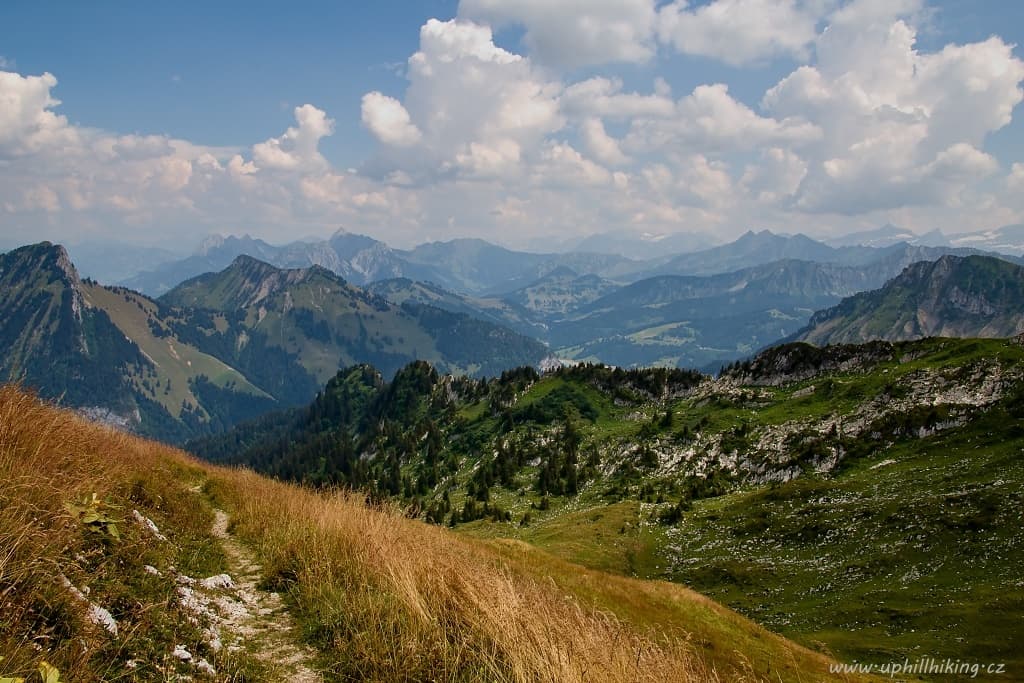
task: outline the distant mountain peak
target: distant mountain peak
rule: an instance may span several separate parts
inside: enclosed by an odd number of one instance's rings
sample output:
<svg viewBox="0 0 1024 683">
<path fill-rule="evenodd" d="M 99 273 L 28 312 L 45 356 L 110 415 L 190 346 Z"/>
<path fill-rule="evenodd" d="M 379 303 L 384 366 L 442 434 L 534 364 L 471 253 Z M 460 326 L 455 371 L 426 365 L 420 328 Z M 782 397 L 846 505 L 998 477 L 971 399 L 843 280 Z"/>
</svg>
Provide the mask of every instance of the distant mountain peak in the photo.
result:
<svg viewBox="0 0 1024 683">
<path fill-rule="evenodd" d="M 281 285 L 287 285 L 305 282 L 316 276 L 326 277 L 343 285 L 345 280 L 329 269 L 315 264 L 306 267 L 296 268 L 282 268 L 248 255 L 243 254 L 238 256 L 227 269 L 218 275 L 231 274 L 232 271 L 242 274 L 255 283 L 274 279 Z"/>
<path fill-rule="evenodd" d="M 563 279 L 568 278 L 573 279 L 580 276 L 578 272 L 566 265 L 559 265 L 545 275 L 544 279 Z"/>
<path fill-rule="evenodd" d="M 52 243 L 48 241 L 25 246 L 11 251 L 7 255 L 11 262 L 26 260 L 35 261 L 38 268 L 48 268 L 61 274 L 68 285 L 75 286 L 80 285 L 80 276 L 70 257 L 68 252 L 63 245 Z"/>
<path fill-rule="evenodd" d="M 820 345 L 836 343 L 856 343 L 878 339 L 899 341 L 929 336 L 965 337 L 1009 337 L 1024 332 L 1024 268 L 999 258 L 974 255 L 968 256 L 944 255 L 934 261 L 923 261 L 910 264 L 897 276 L 880 289 L 861 293 L 846 298 L 835 307 L 815 313 L 808 326 L 797 335 L 796 339 Z"/>
<path fill-rule="evenodd" d="M 203 239 L 193 255 L 201 257 L 206 257 L 219 250 L 229 247 L 235 248 L 261 250 L 271 246 L 267 243 L 260 239 L 252 237 L 248 232 L 240 236 L 232 235 L 212 234 Z"/>
<path fill-rule="evenodd" d="M 56 267 L 63 272 L 70 282 L 76 285 L 80 283 L 80 279 L 78 271 L 72 262 L 68 252 L 63 245 L 54 245 L 56 257 Z"/>
<path fill-rule="evenodd" d="M 767 229 L 763 229 L 759 231 L 748 229 L 744 234 L 737 238 L 736 243 L 747 243 L 752 242 L 761 243 L 770 240 L 775 240 L 786 239 L 786 238 Z"/>
<path fill-rule="evenodd" d="M 240 254 L 234 258 L 228 269 L 244 269 L 250 271 L 256 270 L 265 272 L 269 274 L 279 272 L 282 270 L 271 264 L 247 254 Z"/>
<path fill-rule="evenodd" d="M 225 244 L 227 237 L 221 234 L 211 234 L 202 240 L 194 253 L 197 255 L 207 255 L 212 251 L 221 247 Z"/>
</svg>

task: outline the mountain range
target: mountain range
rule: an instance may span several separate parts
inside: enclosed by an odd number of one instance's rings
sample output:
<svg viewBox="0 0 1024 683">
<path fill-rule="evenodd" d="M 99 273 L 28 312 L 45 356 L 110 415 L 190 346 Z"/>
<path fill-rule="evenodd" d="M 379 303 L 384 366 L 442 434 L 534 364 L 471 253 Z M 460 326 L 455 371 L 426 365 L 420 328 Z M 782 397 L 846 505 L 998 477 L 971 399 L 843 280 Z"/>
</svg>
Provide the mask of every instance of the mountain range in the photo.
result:
<svg viewBox="0 0 1024 683">
<path fill-rule="evenodd" d="M 170 441 L 224 428 L 272 408 L 305 403 L 340 366 L 369 361 L 390 373 L 414 359 L 428 359 L 446 372 L 494 375 L 511 366 L 537 363 L 549 353 L 543 344 L 497 325 L 462 314 L 416 303 L 394 304 L 350 284 L 326 268 L 280 269 L 248 256 L 237 257 L 225 270 L 188 280 L 156 300 L 123 287 L 108 287 L 80 277 L 63 247 L 42 242 L 0 255 L 0 341 L 8 351 L 0 360 L 2 378 L 18 380 L 49 398 L 55 398 L 117 425 Z"/>
<path fill-rule="evenodd" d="M 885 247 L 834 247 L 805 238 L 750 232 L 733 243 L 663 261 L 657 268 L 715 271 L 754 261 L 764 263 L 712 275 L 655 275 L 627 283 L 591 272 L 637 266 L 637 261 L 587 254 L 540 255 L 511 252 L 474 240 L 430 244 L 401 253 L 365 236 L 338 233 L 329 246 L 309 241 L 280 248 L 249 238 L 213 239 L 187 261 L 188 268 L 215 268 L 236 251 L 253 251 L 282 263 L 300 264 L 316 258 L 328 264 L 283 268 L 249 255 L 235 255 L 225 267 L 184 280 L 156 299 L 123 287 L 108 287 L 79 276 L 64 248 L 42 243 L 0 255 L 0 341 L 8 348 L 0 372 L 121 425 L 171 441 L 219 430 L 273 407 L 303 404 L 342 366 L 370 362 L 388 376 L 412 360 L 426 360 L 445 373 L 491 376 L 553 356 L 564 362 L 602 362 L 624 367 L 658 366 L 698 368 L 710 372 L 783 339 L 798 338 L 816 343 L 909 338 L 935 334 L 966 336 L 1009 335 L 1020 329 L 1013 284 L 1021 271 L 1018 258 L 977 256 L 974 249 L 898 244 Z M 489 295 L 453 291 L 432 281 L 401 277 L 376 280 L 363 289 L 338 274 L 339 269 L 365 278 L 402 273 L 447 273 L 443 279 L 482 290 L 501 282 L 513 289 Z M 796 253 L 821 261 L 783 258 Z"/>
<path fill-rule="evenodd" d="M 750 233 L 726 248 L 715 248 L 699 255 L 709 271 L 793 252 L 851 262 L 847 264 L 789 259 L 776 260 L 730 272 L 699 276 L 663 275 L 646 278 L 624 285 L 593 274 L 581 275 L 563 265 L 527 286 L 501 295 L 478 297 L 456 293 L 436 285 L 405 279 L 384 280 L 367 288 L 394 302 L 414 301 L 472 315 L 538 338 L 551 346 L 554 355 L 568 361 L 602 362 L 628 367 L 655 365 L 702 368 L 709 371 L 801 330 L 815 311 L 835 305 L 846 296 L 880 287 L 912 263 L 936 259 L 946 253 L 973 254 L 972 250 L 899 244 L 884 248 L 833 248 L 801 237 L 789 238 L 768 233 Z"/>
<path fill-rule="evenodd" d="M 509 291 L 526 285 L 562 266 L 583 272 L 628 273 L 638 264 L 622 256 L 591 253 L 541 254 L 512 251 L 479 239 L 462 239 L 424 244 L 410 250 L 397 250 L 373 238 L 340 230 L 327 240 L 320 242 L 300 241 L 277 247 L 251 237 L 213 237 L 206 240 L 196 252 L 187 258 L 166 263 L 153 270 L 139 273 L 118 283 L 149 295 L 160 295 L 186 280 L 204 273 L 223 270 L 239 255 L 249 255 L 282 268 L 298 268 L 319 265 L 360 286 L 386 279 L 403 278 L 432 283 L 458 292 L 477 295 Z"/>
<path fill-rule="evenodd" d="M 687 584 L 802 644 L 828 648 L 846 661 L 901 661 L 924 650 L 1019 664 L 1022 463 L 1024 391 L 1024 271 L 1016 257 L 979 255 L 972 249 L 918 245 L 837 246 L 761 232 L 693 256 L 663 259 L 656 268 L 704 268 L 706 275 L 659 274 L 629 281 L 589 271 L 637 265 L 632 261 L 568 255 L 565 263 L 503 254 L 477 242 L 459 242 L 446 261 L 435 244 L 411 261 L 359 236 L 341 235 L 328 254 L 316 242 L 268 253 L 275 260 L 350 255 L 344 263 L 283 268 L 243 253 L 219 270 L 190 277 L 156 298 L 80 277 L 64 248 L 44 242 L 0 255 L 0 373 L 103 422 L 180 443 L 201 457 L 316 486 L 357 489 L 349 516 L 385 500 L 408 516 L 488 539 L 487 547 L 520 557 L 525 540 L 564 560 L 631 577 Z M 476 295 L 408 277 L 389 277 L 360 288 L 334 270 L 344 266 L 351 273 L 393 275 L 398 268 L 443 268 L 449 282 L 475 283 Z M 134 476 L 131 505 L 154 502 L 152 481 Z M 294 557 L 284 556 L 273 579 L 294 586 Z M 629 365 L 724 367 L 718 377 L 676 367 L 625 368 Z M 205 258 L 224 258 L 226 241 L 207 245 Z M 484 268 L 491 258 L 510 259 L 506 270 Z M 488 281 L 512 289 L 487 293 Z"/>
<path fill-rule="evenodd" d="M 947 236 L 935 231 L 922 236 L 890 225 L 879 229 L 832 239 L 827 243 L 801 235 L 781 235 L 764 230 L 748 232 L 728 244 L 707 247 L 707 241 L 669 235 L 656 242 L 663 246 L 639 258 L 608 235 L 580 241 L 572 252 L 537 253 L 510 250 L 479 239 L 461 239 L 423 244 L 408 250 L 395 249 L 374 238 L 340 230 L 325 241 L 305 240 L 278 246 L 248 236 L 207 238 L 196 252 L 184 259 L 172 260 L 119 280 L 110 277 L 100 278 L 153 296 L 162 294 L 188 278 L 224 269 L 239 255 L 249 255 L 282 268 L 300 268 L 319 264 L 359 286 L 387 279 L 401 278 L 430 283 L 458 294 L 478 296 L 502 296 L 528 286 L 556 271 L 568 269 L 581 276 L 593 275 L 620 285 L 659 275 L 714 275 L 786 259 L 859 266 L 887 258 L 894 252 L 918 248 L 918 259 L 933 259 L 945 253 L 1000 253 L 1019 256 L 1024 254 L 1024 227 L 1010 226 L 989 232 Z M 138 262 L 151 262 L 152 253 Z M 95 252 L 82 245 L 83 254 Z"/>
</svg>

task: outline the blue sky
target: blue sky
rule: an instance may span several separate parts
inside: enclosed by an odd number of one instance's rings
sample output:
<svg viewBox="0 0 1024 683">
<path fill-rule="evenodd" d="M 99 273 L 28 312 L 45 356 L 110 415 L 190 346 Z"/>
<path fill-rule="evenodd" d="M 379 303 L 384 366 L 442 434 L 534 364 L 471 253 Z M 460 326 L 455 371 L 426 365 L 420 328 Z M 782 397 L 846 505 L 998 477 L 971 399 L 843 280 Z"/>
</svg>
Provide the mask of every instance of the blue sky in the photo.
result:
<svg viewBox="0 0 1024 683">
<path fill-rule="evenodd" d="M 278 2 L 206 2 L 140 3 L 118 2 L 74 3 L 11 2 L 0 5 L 0 54 L 15 62 L 20 73 L 52 72 L 59 77 L 63 113 L 76 123 L 124 132 L 160 133 L 212 145 L 247 145 L 280 132 L 292 122 L 291 108 L 309 101 L 337 114 L 339 130 L 328 156 L 342 164 L 354 164 L 372 148 L 372 140 L 360 131 L 358 111 L 362 94 L 375 89 L 400 94 L 404 81 L 391 69 L 402 64 L 415 49 L 420 25 L 433 16 L 453 16 L 457 2 L 398 2 L 387 0 L 372 3 L 309 2 L 291 11 Z"/>
<path fill-rule="evenodd" d="M 919 231 L 980 229 L 1023 220 L 1024 130 L 1019 120 L 1024 4 L 989 0 L 714 0 L 697 3 L 640 0 L 484 0 L 354 3 L 308 2 L 297 8 L 269 2 L 43 3 L 14 0 L 0 6 L 0 101 L 18 103 L 0 126 L 0 205 L 0 243 L 15 243 L 40 234 L 64 242 L 106 238 L 177 246 L 212 232 L 250 232 L 278 242 L 346 227 L 402 244 L 471 234 L 517 245 L 611 230 L 639 233 L 708 232 L 724 239 L 756 226 L 823 235 L 895 222 Z"/>
</svg>

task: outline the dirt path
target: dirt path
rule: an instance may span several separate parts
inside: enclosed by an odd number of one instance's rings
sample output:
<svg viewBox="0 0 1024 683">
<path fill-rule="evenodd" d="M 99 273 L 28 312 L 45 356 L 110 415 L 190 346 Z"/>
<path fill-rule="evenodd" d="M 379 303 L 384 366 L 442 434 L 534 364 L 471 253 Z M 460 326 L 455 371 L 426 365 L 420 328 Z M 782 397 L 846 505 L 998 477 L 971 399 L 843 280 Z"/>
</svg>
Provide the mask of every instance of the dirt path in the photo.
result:
<svg viewBox="0 0 1024 683">
<path fill-rule="evenodd" d="M 273 669 L 280 680 L 295 683 L 321 683 L 323 678 L 310 667 L 313 656 L 312 651 L 299 645 L 296 625 L 279 593 L 260 590 L 257 586 L 261 578 L 262 567 L 257 563 L 252 552 L 228 532 L 229 517 L 224 511 L 216 510 L 212 533 L 221 543 L 228 561 L 231 587 L 218 602 L 221 634 L 225 640 L 241 644 L 258 659 Z"/>
</svg>

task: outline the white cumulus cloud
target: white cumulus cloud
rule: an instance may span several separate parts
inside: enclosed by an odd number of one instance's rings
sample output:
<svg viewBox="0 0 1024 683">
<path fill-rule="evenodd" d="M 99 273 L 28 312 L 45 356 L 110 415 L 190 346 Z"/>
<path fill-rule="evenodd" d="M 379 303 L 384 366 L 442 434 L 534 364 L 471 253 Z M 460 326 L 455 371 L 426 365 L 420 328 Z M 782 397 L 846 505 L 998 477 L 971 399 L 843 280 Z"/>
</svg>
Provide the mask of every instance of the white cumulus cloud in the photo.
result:
<svg viewBox="0 0 1024 683">
<path fill-rule="evenodd" d="M 587 118 L 580 125 L 580 135 L 589 153 L 597 160 L 610 166 L 618 166 L 627 164 L 630 160 L 622 151 L 618 140 L 609 136 L 600 118 Z"/>
<path fill-rule="evenodd" d="M 686 0 L 676 0 L 658 9 L 657 31 L 659 39 L 682 53 L 710 57 L 736 66 L 783 56 L 797 58 L 806 58 L 809 46 L 817 37 L 817 26 L 828 3 L 816 0 L 713 0 L 706 4 L 693 3 Z"/>
<path fill-rule="evenodd" d="M 376 138 L 385 144 L 402 147 L 415 144 L 421 139 L 422 135 L 418 128 L 411 122 L 409 114 L 399 101 L 376 91 L 362 96 L 362 122 Z"/>
<path fill-rule="evenodd" d="M 617 62 L 640 63 L 648 61 L 655 53 L 653 32 L 656 16 L 654 0 L 561 0 L 555 3 L 548 0 L 461 0 L 459 7 L 459 16 L 499 26 L 513 24 L 525 28 L 524 42 L 538 61 L 558 67 L 568 68 Z"/>
<path fill-rule="evenodd" d="M 820 143 L 805 153 L 809 169 L 795 202 L 802 210 L 853 215 L 903 206 L 956 203 L 967 188 L 995 171 L 996 161 L 982 149 L 987 136 L 1011 122 L 1012 112 L 1024 95 L 1019 85 L 1024 78 L 1024 64 L 999 37 L 967 45 L 948 45 L 936 53 L 918 52 L 911 16 L 922 7 L 912 0 L 890 3 L 862 0 L 839 9 L 816 42 L 817 64 L 801 66 L 765 94 L 762 107 L 776 116 L 804 116 L 824 132 Z"/>
<path fill-rule="evenodd" d="M 253 158 L 257 166 L 261 168 L 284 170 L 293 170 L 303 168 L 323 168 L 328 164 L 319 151 L 319 143 L 322 138 L 331 135 L 334 130 L 334 121 L 327 116 L 325 112 L 310 104 L 306 104 L 293 109 L 297 126 L 288 128 L 284 134 L 253 146 Z"/>
</svg>

